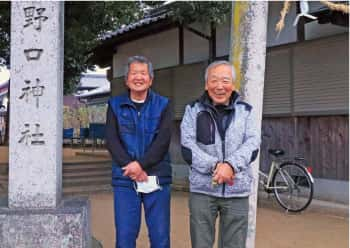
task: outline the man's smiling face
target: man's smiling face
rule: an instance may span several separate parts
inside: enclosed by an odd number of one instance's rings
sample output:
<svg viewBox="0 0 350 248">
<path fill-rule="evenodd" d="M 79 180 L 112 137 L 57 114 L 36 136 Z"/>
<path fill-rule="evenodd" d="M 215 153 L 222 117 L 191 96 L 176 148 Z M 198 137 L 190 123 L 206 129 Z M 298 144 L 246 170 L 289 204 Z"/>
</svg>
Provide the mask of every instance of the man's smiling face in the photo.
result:
<svg viewBox="0 0 350 248">
<path fill-rule="evenodd" d="M 217 105 L 222 104 L 227 105 L 231 96 L 232 92 L 236 89 L 235 88 L 232 75 L 231 67 L 227 65 L 219 65 L 209 69 L 208 73 L 208 77 L 206 83 L 205 88 L 208 92 L 209 95 L 212 100 L 214 105 Z"/>
<path fill-rule="evenodd" d="M 128 72 L 126 84 L 130 91 L 136 93 L 142 93 L 147 92 L 147 90 L 151 87 L 152 83 L 152 79 L 149 74 L 148 67 L 149 66 L 145 63 L 141 63 L 135 62 L 131 64 L 130 64 L 129 68 L 129 72 Z"/>
</svg>

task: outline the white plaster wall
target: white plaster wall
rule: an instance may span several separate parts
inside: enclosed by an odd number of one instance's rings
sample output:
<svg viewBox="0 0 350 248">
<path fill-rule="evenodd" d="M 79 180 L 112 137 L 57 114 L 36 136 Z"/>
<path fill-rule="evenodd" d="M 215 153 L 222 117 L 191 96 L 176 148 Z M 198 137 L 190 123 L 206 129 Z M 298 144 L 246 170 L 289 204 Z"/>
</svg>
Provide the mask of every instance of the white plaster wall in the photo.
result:
<svg viewBox="0 0 350 248">
<path fill-rule="evenodd" d="M 187 64 L 203 61 L 209 59 L 209 43 L 207 39 L 201 37 L 196 34 L 185 29 L 184 30 L 184 63 Z M 200 29 L 196 28 L 194 29 L 198 30 Z"/>
<path fill-rule="evenodd" d="M 121 77 L 124 73 L 127 57 L 138 54 L 148 57 L 152 62 L 155 69 L 165 68 L 178 65 L 179 61 L 178 54 L 179 50 L 178 37 L 178 28 L 173 29 L 124 44 L 118 47 L 113 59 L 113 77 Z M 275 30 L 275 26 L 280 18 L 280 12 L 283 7 L 283 1 L 278 1 L 274 2 L 269 2 L 267 34 L 267 47 L 271 47 L 291 43 L 297 41 L 297 28 L 293 26 L 296 15 L 296 2 L 292 2 L 291 7 L 285 19 L 285 27 L 278 36 Z M 184 30 L 184 64 L 190 64 L 208 60 L 209 56 L 209 45 L 207 40 L 185 29 Z M 318 25 L 316 21 L 305 25 L 305 39 L 312 39 L 347 32 L 349 29 L 329 24 Z M 229 55 L 230 33 L 230 21 L 216 27 L 216 56 L 219 57 Z M 210 35 L 209 25 L 196 22 L 189 26 L 207 35 Z M 316 8 L 312 3 L 309 8 Z"/>
<path fill-rule="evenodd" d="M 124 71 L 127 63 L 127 58 L 134 55 L 141 55 L 145 56 L 153 62 L 154 69 L 164 68 L 177 65 L 179 62 L 178 54 L 179 49 L 178 40 L 178 30 L 179 29 L 175 28 L 168 31 L 163 32 L 130 42 L 123 44 L 117 48 L 117 53 L 114 54 L 113 59 L 113 77 L 119 77 L 124 75 Z"/>
<path fill-rule="evenodd" d="M 152 62 L 155 69 L 165 68 L 178 65 L 179 61 L 178 55 L 179 51 L 178 36 L 178 29 L 176 28 L 170 30 L 123 44 L 117 48 L 117 53 L 114 54 L 113 61 L 113 77 L 119 77 L 124 75 L 126 61 L 128 57 L 137 54 L 147 56 Z M 269 2 L 269 9 L 267 47 L 293 42 L 295 42 L 297 37 L 296 33 L 296 29 L 292 24 L 295 17 L 296 7 L 294 2 L 285 20 L 285 27 L 278 37 L 275 31 L 275 25 L 279 19 L 279 13 L 283 6 L 283 2 Z M 209 45 L 207 40 L 185 29 L 184 30 L 184 63 L 187 64 L 208 60 L 209 56 Z M 230 21 L 221 25 L 217 26 L 216 36 L 216 53 L 218 57 L 228 55 L 229 51 L 230 37 Z M 209 25 L 196 22 L 189 26 L 207 35 L 210 35 Z"/>
<path fill-rule="evenodd" d="M 178 32 L 178 28 L 173 29 L 124 44 L 118 47 L 117 50 L 113 57 L 113 77 L 118 77 L 123 76 L 128 57 L 136 54 L 145 56 L 151 60 L 155 69 L 165 68 L 179 65 L 179 60 L 178 55 L 179 51 Z M 184 30 L 184 63 L 189 64 L 206 60 L 209 58 L 209 45 L 207 40 L 185 29 Z M 195 23 L 195 24 L 189 26 L 207 35 L 209 35 L 209 32 L 205 25 L 199 23 Z"/>
<path fill-rule="evenodd" d="M 229 54 L 230 38 L 230 23 L 228 20 L 227 22 L 221 25 L 216 28 L 216 56 L 218 57 L 225 56 Z"/>
<path fill-rule="evenodd" d="M 209 36 L 210 34 L 210 26 L 208 24 L 199 22 L 195 22 L 191 24 L 189 24 L 189 28 L 190 27 L 201 32 L 202 33 Z"/>
</svg>

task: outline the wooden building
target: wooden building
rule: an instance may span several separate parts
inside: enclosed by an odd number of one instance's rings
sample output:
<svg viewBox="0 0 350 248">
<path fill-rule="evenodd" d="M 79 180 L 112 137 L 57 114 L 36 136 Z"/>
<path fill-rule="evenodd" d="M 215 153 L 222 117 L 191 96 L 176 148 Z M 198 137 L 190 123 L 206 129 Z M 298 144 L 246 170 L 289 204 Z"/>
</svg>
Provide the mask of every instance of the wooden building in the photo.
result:
<svg viewBox="0 0 350 248">
<path fill-rule="evenodd" d="M 313 168 L 313 174 L 316 179 L 315 192 L 316 197 L 348 203 L 349 157 L 348 105 L 349 77 L 348 15 L 328 10 L 317 2 L 310 3 L 310 12 L 318 17 L 318 21 L 308 22 L 300 22 L 296 28 L 292 24 L 298 11 L 295 2 L 287 16 L 284 30 L 277 36 L 274 28 L 279 18 L 279 14 L 284 2 L 269 2 L 269 9 L 266 68 L 263 113 L 263 140 L 261 154 L 261 169 L 266 170 L 269 163 L 267 148 L 281 148 L 286 150 L 288 156 L 304 156 Z M 214 27 L 200 23 L 194 23 L 184 26 L 174 22 L 168 13 L 158 14 L 107 34 L 102 44 L 94 50 L 94 60 L 101 66 L 112 66 L 107 76 L 111 83 L 111 94 L 116 95 L 124 90 L 124 75 L 127 57 L 134 55 L 144 55 L 152 61 L 155 69 L 154 89 L 160 93 L 171 98 L 174 108 L 176 126 L 171 147 L 172 158 L 175 177 L 184 177 L 188 170 L 180 155 L 179 134 L 179 126 L 186 104 L 200 95 L 204 89 L 204 71 L 210 60 L 227 59 L 229 54 L 230 34 L 229 23 Z"/>
</svg>

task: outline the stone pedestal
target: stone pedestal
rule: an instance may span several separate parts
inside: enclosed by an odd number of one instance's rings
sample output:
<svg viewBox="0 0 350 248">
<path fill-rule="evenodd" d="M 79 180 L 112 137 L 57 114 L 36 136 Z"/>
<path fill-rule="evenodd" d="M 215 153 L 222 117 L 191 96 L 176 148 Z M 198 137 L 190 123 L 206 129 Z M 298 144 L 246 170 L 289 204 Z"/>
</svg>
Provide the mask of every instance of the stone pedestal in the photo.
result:
<svg viewBox="0 0 350 248">
<path fill-rule="evenodd" d="M 55 247 L 66 248 L 74 248 L 78 247 L 91 248 L 90 217 L 90 208 L 88 198 L 68 198 L 61 201 L 60 205 L 53 209 L 11 209 L 7 207 L 7 202 L 4 201 L 0 203 L 0 248 L 51 248 Z"/>
</svg>

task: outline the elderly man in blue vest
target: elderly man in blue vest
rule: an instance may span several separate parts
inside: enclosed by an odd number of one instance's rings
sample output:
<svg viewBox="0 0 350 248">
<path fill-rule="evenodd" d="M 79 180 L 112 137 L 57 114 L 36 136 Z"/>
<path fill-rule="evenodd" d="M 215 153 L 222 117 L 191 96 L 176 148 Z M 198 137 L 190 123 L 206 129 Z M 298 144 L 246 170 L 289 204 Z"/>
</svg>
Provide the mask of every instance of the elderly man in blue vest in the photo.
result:
<svg viewBox="0 0 350 248">
<path fill-rule="evenodd" d="M 218 215 L 220 216 L 219 227 L 219 238 L 218 243 L 220 248 L 227 248 L 231 247 L 244 248 L 247 234 L 248 220 L 248 198 L 250 191 L 252 177 L 250 164 L 256 157 L 260 143 L 260 133 L 252 116 L 252 107 L 247 103 L 241 100 L 235 89 L 235 74 L 232 65 L 226 61 L 216 61 L 207 67 L 205 75 L 205 93 L 198 99 L 187 106 L 181 125 L 181 138 L 183 157 L 190 166 L 190 198 L 189 202 L 190 214 L 190 229 L 192 248 L 206 248 L 213 247 L 215 235 L 215 223 Z"/>
<path fill-rule="evenodd" d="M 151 62 L 143 56 L 133 56 L 128 59 L 126 78 L 127 93 L 110 98 L 107 112 L 106 135 L 108 149 L 113 159 L 112 174 L 112 182 L 114 193 L 114 203 L 116 234 L 116 248 L 135 248 L 141 221 L 141 209 L 143 205 L 151 247 L 156 248 L 163 248 L 170 247 L 170 195 L 171 169 L 168 151 L 171 137 L 172 116 L 168 98 L 159 95 L 150 89 L 153 78 L 153 70 Z"/>
</svg>

